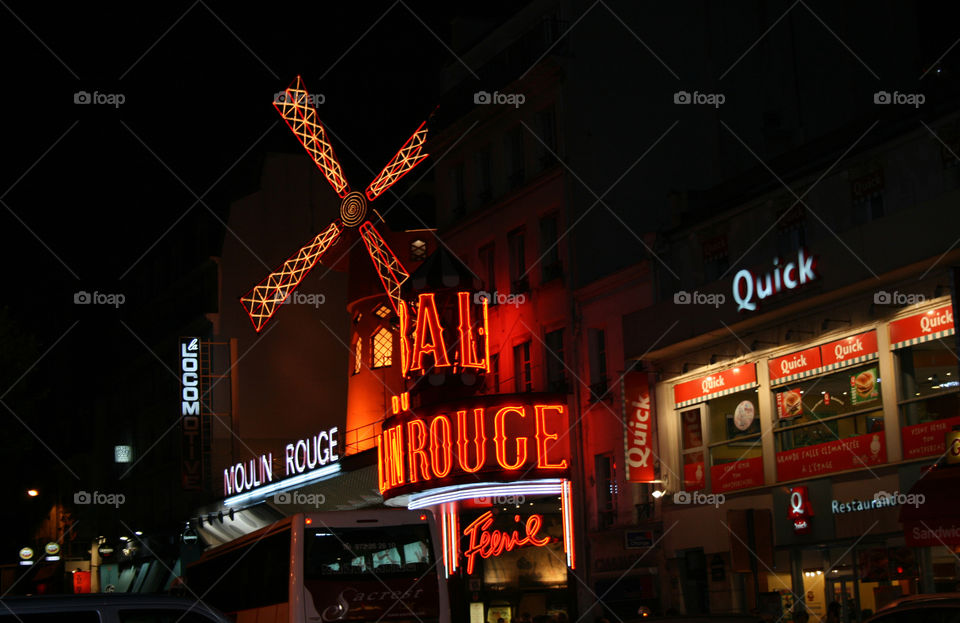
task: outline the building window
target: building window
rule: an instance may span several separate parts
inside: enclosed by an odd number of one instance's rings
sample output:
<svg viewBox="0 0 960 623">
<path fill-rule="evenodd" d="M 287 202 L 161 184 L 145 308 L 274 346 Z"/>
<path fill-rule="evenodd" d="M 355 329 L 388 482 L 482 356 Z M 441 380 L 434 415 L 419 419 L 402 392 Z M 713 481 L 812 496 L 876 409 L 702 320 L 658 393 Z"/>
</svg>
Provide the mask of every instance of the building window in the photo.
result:
<svg viewBox="0 0 960 623">
<path fill-rule="evenodd" d="M 511 286 L 511 294 L 517 294 L 524 293 L 529 291 L 529 280 L 527 276 L 525 249 L 525 232 L 522 228 L 510 232 L 507 239 L 508 244 Z"/>
<path fill-rule="evenodd" d="M 595 477 L 598 529 L 604 529 L 616 524 L 618 490 L 614 460 L 611 453 L 595 455 Z"/>
<path fill-rule="evenodd" d="M 410 257 L 411 261 L 422 261 L 426 259 L 427 255 L 427 243 L 423 240 L 415 240 L 411 242 L 410 249 Z"/>
<path fill-rule="evenodd" d="M 704 412 L 708 428 L 708 448 L 712 490 L 725 492 L 762 484 L 762 454 L 758 391 L 754 388 L 708 400 L 701 408 Z"/>
<path fill-rule="evenodd" d="M 375 315 L 380 318 L 383 319 L 390 315 L 392 309 L 385 305 L 379 305 L 374 311 Z"/>
<path fill-rule="evenodd" d="M 704 282 L 709 283 L 715 281 L 725 274 L 729 266 L 727 243 L 727 239 L 726 234 L 709 238 L 702 242 L 702 256 L 704 268 Z"/>
<path fill-rule="evenodd" d="M 590 378 L 590 402 L 606 399 L 608 392 L 605 337 L 604 329 L 588 329 L 588 338 Z"/>
<path fill-rule="evenodd" d="M 500 393 L 500 368 L 499 353 L 491 355 L 491 365 L 490 369 L 491 379 L 488 388 L 492 390 L 493 393 Z"/>
<path fill-rule="evenodd" d="M 480 248 L 479 253 L 480 260 L 485 281 L 484 285 L 485 289 L 489 294 L 493 295 L 496 290 L 496 276 L 495 253 L 494 243 L 491 243 Z M 491 295 L 490 305 L 496 304 L 496 297 Z"/>
<path fill-rule="evenodd" d="M 704 443 L 700 407 L 680 412 L 681 428 L 681 448 L 683 460 L 683 472 L 684 490 L 689 491 L 703 489 L 705 485 Z"/>
<path fill-rule="evenodd" d="M 505 144 L 508 188 L 513 189 L 522 185 L 525 178 L 525 171 L 523 130 L 521 126 L 517 126 L 508 132 L 505 137 Z"/>
<path fill-rule="evenodd" d="M 539 151 L 538 157 L 540 169 L 544 170 L 555 164 L 556 160 L 557 147 L 556 134 L 556 118 L 554 106 L 551 106 L 538 112 L 536 116 L 536 123 L 540 141 L 538 141 Z"/>
<path fill-rule="evenodd" d="M 464 164 L 461 162 L 453 166 L 450 172 L 451 205 L 454 218 L 464 216 L 466 208 L 465 195 Z"/>
<path fill-rule="evenodd" d="M 516 392 L 527 392 L 532 391 L 532 374 L 530 340 L 521 344 L 514 346 L 513 350 L 514 360 L 514 383 Z"/>
<path fill-rule="evenodd" d="M 372 368 L 378 368 L 387 367 L 392 364 L 392 356 L 393 336 L 391 331 L 385 327 L 381 327 L 371 338 Z"/>
<path fill-rule="evenodd" d="M 362 341 L 359 337 L 355 337 L 354 348 L 354 359 L 353 374 L 358 374 L 362 367 Z"/>
<path fill-rule="evenodd" d="M 884 214 L 884 205 L 883 198 L 885 187 L 884 172 L 881 164 L 871 163 L 863 168 L 849 173 L 854 220 L 858 225 L 881 218 Z"/>
<path fill-rule="evenodd" d="M 545 354 L 547 381 L 547 385 L 548 391 L 566 393 L 568 390 L 565 371 L 564 358 L 563 329 L 560 329 L 547 333 L 545 337 Z"/>
<path fill-rule="evenodd" d="M 562 276 L 562 269 L 559 254 L 559 246 L 557 234 L 558 226 L 558 215 L 554 213 L 545 216 L 540 219 L 540 246 L 542 278 L 542 282 L 545 283 Z"/>
<path fill-rule="evenodd" d="M 933 340 L 896 350 L 900 373 L 898 399 L 905 460 L 926 456 L 939 456 L 944 452 L 943 440 L 944 432 L 953 428 L 960 412 L 960 388 L 956 355 L 945 342 L 950 341 Z M 922 443 L 923 438 L 934 440 L 930 443 Z"/>
<path fill-rule="evenodd" d="M 492 199 L 493 195 L 491 168 L 491 151 L 489 145 L 475 153 L 477 191 L 477 199 L 480 206 L 487 204 Z"/>
<path fill-rule="evenodd" d="M 774 393 L 778 425 L 776 440 L 777 452 L 783 452 L 868 434 L 883 432 L 883 409 L 876 361 L 864 366 L 846 368 L 841 371 L 778 387 Z"/>
<path fill-rule="evenodd" d="M 805 234 L 805 212 L 802 204 L 797 204 L 787 209 L 787 214 L 781 212 L 778 216 L 776 235 L 777 250 L 781 258 L 789 256 L 795 256 L 797 251 L 806 245 Z"/>
</svg>

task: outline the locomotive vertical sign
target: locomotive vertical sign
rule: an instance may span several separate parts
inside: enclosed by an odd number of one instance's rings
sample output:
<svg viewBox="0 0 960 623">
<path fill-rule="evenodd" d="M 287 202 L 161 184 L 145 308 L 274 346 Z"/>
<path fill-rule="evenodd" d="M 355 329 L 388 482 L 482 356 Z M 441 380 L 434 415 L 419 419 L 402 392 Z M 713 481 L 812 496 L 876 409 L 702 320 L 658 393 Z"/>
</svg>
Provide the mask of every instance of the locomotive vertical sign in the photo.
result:
<svg viewBox="0 0 960 623">
<path fill-rule="evenodd" d="M 622 389 L 623 418 L 625 425 L 625 454 L 626 478 L 627 482 L 648 483 L 656 481 L 653 448 L 654 422 L 648 375 L 640 371 L 630 371 L 622 379 Z"/>
<path fill-rule="evenodd" d="M 181 451 L 181 477 L 183 490 L 203 490 L 204 475 L 203 471 L 203 437 L 201 395 L 200 340 L 195 337 L 180 338 L 179 351 L 181 388 L 180 395 Z"/>
</svg>

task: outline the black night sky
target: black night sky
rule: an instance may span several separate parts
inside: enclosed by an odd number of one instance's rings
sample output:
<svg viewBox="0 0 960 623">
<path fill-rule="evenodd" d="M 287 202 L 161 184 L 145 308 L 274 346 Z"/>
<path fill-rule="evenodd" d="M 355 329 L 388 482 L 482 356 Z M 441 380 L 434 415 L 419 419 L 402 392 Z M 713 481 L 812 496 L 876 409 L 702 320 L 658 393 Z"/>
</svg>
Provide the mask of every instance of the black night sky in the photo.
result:
<svg viewBox="0 0 960 623">
<path fill-rule="evenodd" d="M 193 264 L 219 252 L 232 201 L 256 190 L 265 152 L 303 153 L 272 105 L 272 98 L 301 74 L 310 92 L 325 96 L 321 110 L 348 178 L 364 185 L 437 104 L 437 77 L 442 66 L 455 60 L 447 48 L 452 20 L 456 14 L 479 18 L 493 28 L 518 8 L 511 2 L 488 2 L 477 8 L 399 2 L 254 4 L 197 1 L 171 4 L 3 4 L 0 23 L 6 86 L 2 106 L 4 167 L 0 177 L 0 238 L 5 286 L 0 291 L 0 392 L 5 476 L 0 487 L 4 510 L 4 552 L 24 540 L 41 506 L 24 500 L 26 487 L 47 488 L 67 471 L 58 456 L 74 470 L 108 423 L 94 417 L 95 408 L 135 416 L 137 404 L 113 405 L 126 357 L 153 357 L 146 349 L 154 328 L 142 322 L 152 302 L 148 284 L 176 282 Z M 125 294 L 123 307 L 73 305 L 77 291 Z M 196 300 L 166 302 L 162 314 L 197 314 Z M 83 91 L 107 103 L 75 103 Z M 191 257 L 171 258 L 171 249 L 187 249 Z M 157 356 L 153 361 L 160 378 L 167 374 Z"/>
</svg>

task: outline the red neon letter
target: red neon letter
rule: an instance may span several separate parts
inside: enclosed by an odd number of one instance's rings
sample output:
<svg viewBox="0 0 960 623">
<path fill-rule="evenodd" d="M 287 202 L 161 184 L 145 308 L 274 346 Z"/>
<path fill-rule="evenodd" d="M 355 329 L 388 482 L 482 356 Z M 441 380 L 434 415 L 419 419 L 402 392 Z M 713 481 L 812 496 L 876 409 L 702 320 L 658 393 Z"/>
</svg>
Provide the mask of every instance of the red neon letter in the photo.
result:
<svg viewBox="0 0 960 623">
<path fill-rule="evenodd" d="M 566 469 L 568 464 L 566 459 L 561 459 L 560 463 L 554 464 L 549 462 L 547 442 L 558 439 L 558 433 L 549 434 L 546 430 L 546 410 L 556 411 L 562 414 L 564 411 L 564 406 L 560 405 L 537 405 L 534 407 L 536 426 L 537 446 L 538 468 L 543 469 Z"/>
<path fill-rule="evenodd" d="M 493 523 L 493 516 L 491 511 L 487 511 L 476 520 L 464 529 L 464 534 L 469 536 L 469 545 L 464 553 L 467 559 L 467 566 L 466 571 L 468 576 L 472 574 L 475 566 L 475 556 L 480 553 L 481 547 L 478 537 L 478 531 L 483 530 L 483 536 L 487 537 L 485 544 L 489 542 L 489 534 L 484 531 Z M 482 557 L 486 558 L 489 554 Z"/>
<path fill-rule="evenodd" d="M 402 426 L 399 425 L 383 431 L 381 437 L 381 446 L 383 447 L 382 458 L 385 467 L 383 479 L 388 487 L 393 487 L 404 484 L 403 436 L 402 431 Z"/>
<path fill-rule="evenodd" d="M 494 423 L 496 454 L 498 463 L 506 470 L 517 470 L 526 462 L 527 454 L 527 441 L 526 437 L 518 437 L 516 440 L 516 462 L 513 464 L 508 464 L 506 457 L 506 445 L 505 420 L 506 414 L 511 412 L 516 413 L 522 418 L 526 415 L 523 407 L 515 406 L 508 406 L 500 409 L 495 416 Z"/>
<path fill-rule="evenodd" d="M 427 440 L 427 428 L 422 420 L 412 420 L 407 423 L 409 458 L 409 463 L 410 483 L 419 482 L 418 470 L 425 480 L 430 480 L 430 475 L 427 456 L 425 449 Z"/>
<path fill-rule="evenodd" d="M 466 410 L 457 411 L 458 425 L 458 457 L 460 466 L 463 471 L 470 473 L 475 473 L 483 466 L 486 460 L 485 451 L 485 444 L 486 440 L 483 423 L 484 408 L 474 408 L 474 428 L 473 443 L 476 456 L 476 463 L 472 466 L 468 465 L 468 455 L 467 414 Z"/>
<path fill-rule="evenodd" d="M 414 336 L 413 352 L 411 358 L 410 370 L 417 371 L 423 371 L 423 356 L 428 353 L 432 355 L 435 367 L 446 367 L 450 366 L 443 337 L 443 333 L 433 293 L 424 293 L 419 296 L 416 326 Z"/>
<path fill-rule="evenodd" d="M 435 477 L 444 478 L 451 472 L 452 464 L 451 421 L 444 415 L 437 415 L 430 424 L 431 448 L 431 464 Z"/>
<path fill-rule="evenodd" d="M 383 432 L 377 436 L 378 473 L 378 487 L 381 494 L 385 492 L 389 487 L 387 475 L 387 463 L 385 460 L 385 454 L 386 450 L 385 445 L 385 438 Z"/>
<path fill-rule="evenodd" d="M 489 352 L 483 352 L 484 357 L 482 361 L 478 360 L 476 352 L 476 346 L 474 338 L 470 309 L 470 300 L 471 294 L 467 292 L 458 292 L 459 323 L 458 327 L 460 346 L 460 365 L 465 368 L 473 368 L 486 369 Z M 480 328 L 480 334 L 486 338 L 485 326 Z M 488 340 L 484 339 L 483 344 L 485 348 L 488 344 Z"/>
<path fill-rule="evenodd" d="M 541 515 L 536 514 L 530 516 L 527 520 L 525 525 L 526 535 L 525 539 L 531 544 L 535 546 L 545 546 L 549 541 L 549 537 L 544 537 L 541 539 L 537 539 L 537 535 L 542 525 L 542 519 Z"/>
<path fill-rule="evenodd" d="M 405 301 L 401 300 L 399 306 L 398 312 L 400 324 L 399 328 L 400 342 L 401 375 L 406 377 L 409 370 L 409 353 L 410 349 L 408 340 L 409 322 L 409 312 Z"/>
</svg>

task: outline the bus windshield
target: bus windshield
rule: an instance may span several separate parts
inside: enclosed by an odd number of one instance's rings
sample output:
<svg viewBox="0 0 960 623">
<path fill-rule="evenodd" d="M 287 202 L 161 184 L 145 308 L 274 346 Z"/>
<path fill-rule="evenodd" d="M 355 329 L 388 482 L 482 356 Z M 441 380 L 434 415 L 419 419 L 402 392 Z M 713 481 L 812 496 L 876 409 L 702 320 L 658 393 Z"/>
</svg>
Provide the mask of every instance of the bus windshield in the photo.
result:
<svg viewBox="0 0 960 623">
<path fill-rule="evenodd" d="M 397 575 L 421 575 L 433 566 L 429 529 L 427 525 L 402 525 L 389 527 L 337 528 L 323 527 L 306 529 L 304 573 L 306 579 L 317 579 L 371 574 L 387 577 Z"/>
</svg>

